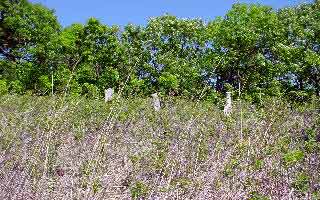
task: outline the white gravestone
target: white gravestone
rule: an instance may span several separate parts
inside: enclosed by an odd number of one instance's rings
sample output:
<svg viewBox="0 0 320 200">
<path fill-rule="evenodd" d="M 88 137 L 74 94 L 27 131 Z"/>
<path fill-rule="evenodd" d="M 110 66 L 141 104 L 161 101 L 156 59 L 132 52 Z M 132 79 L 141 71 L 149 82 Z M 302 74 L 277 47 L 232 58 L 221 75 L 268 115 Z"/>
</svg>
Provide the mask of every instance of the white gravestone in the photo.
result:
<svg viewBox="0 0 320 200">
<path fill-rule="evenodd" d="M 159 97 L 158 97 L 157 93 L 155 93 L 151 95 L 153 99 L 153 106 L 156 112 L 157 110 L 157 112 L 160 111 L 161 106 Z"/>
<path fill-rule="evenodd" d="M 227 92 L 226 95 L 226 103 L 224 107 L 224 112 L 225 116 L 229 116 L 231 114 L 232 110 L 232 105 L 231 92 Z"/>
<path fill-rule="evenodd" d="M 105 102 L 107 102 L 111 101 L 113 97 L 114 91 L 112 88 L 107 88 L 109 89 L 105 90 Z"/>
</svg>

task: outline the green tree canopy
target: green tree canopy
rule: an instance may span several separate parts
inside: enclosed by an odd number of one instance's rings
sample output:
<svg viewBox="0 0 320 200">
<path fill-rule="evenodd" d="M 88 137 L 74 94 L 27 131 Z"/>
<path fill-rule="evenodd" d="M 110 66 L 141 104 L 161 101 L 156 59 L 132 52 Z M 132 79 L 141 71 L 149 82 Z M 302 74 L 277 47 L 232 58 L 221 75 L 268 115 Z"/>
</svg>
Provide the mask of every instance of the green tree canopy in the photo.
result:
<svg viewBox="0 0 320 200">
<path fill-rule="evenodd" d="M 134 95 L 149 95 L 155 92 L 160 92 L 167 95 L 178 95 L 197 98 L 201 95 L 215 96 L 219 93 L 240 88 L 244 95 L 255 100 L 258 95 L 287 96 L 304 101 L 314 95 L 320 95 L 320 1 L 275 10 L 270 7 L 256 4 L 235 4 L 225 16 L 216 18 L 206 23 L 200 19 L 182 19 L 168 14 L 150 19 L 144 27 L 131 24 L 122 27 L 105 25 L 95 18 L 91 18 L 84 24 L 75 24 L 62 28 L 53 11 L 39 4 L 33 4 L 26 0 L 2 0 L 0 4 L 0 82 L 4 88 L 2 94 L 13 93 L 24 93 L 27 89 L 38 94 L 49 94 L 52 88 L 58 94 L 84 95 L 96 98 L 102 95 L 104 89 L 111 87 L 127 96 Z"/>
</svg>

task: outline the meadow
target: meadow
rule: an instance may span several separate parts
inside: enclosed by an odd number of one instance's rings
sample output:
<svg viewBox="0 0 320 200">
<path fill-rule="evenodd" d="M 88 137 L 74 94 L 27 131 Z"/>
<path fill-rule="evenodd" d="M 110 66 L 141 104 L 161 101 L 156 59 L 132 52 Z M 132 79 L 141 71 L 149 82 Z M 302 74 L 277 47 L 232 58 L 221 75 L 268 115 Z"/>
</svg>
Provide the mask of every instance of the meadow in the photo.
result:
<svg viewBox="0 0 320 200">
<path fill-rule="evenodd" d="M 197 101 L 176 97 L 162 98 L 162 109 L 158 112 L 154 112 L 150 98 L 133 98 L 125 99 L 119 98 L 107 103 L 100 100 L 91 100 L 84 97 L 71 98 L 23 95 L 4 95 L 0 99 L 0 199 L 249 199 L 253 200 L 272 199 L 320 199 L 320 125 L 319 101 L 315 100 L 306 104 L 292 105 L 275 98 L 270 98 L 259 105 L 255 105 L 237 100 L 233 101 L 233 113 L 228 117 L 223 115 L 223 102 Z"/>
</svg>

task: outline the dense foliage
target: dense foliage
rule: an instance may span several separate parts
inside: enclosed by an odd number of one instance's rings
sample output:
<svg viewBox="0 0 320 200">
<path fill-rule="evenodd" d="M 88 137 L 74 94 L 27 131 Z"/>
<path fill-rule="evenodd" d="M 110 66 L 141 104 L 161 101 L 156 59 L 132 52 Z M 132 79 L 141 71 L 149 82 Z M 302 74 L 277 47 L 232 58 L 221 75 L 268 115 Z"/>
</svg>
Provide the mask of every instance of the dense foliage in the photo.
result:
<svg viewBox="0 0 320 200">
<path fill-rule="evenodd" d="M 146 26 L 126 25 L 123 30 L 116 26 L 106 26 L 94 18 L 89 19 L 86 24 L 76 24 L 63 28 L 59 24 L 54 12 L 39 4 L 33 4 L 25 0 L 2 0 L 0 6 L 0 94 L 11 93 L 35 93 L 41 95 L 47 95 L 53 92 L 57 94 L 84 95 L 95 97 L 101 96 L 105 88 L 113 87 L 117 90 L 123 90 L 123 94 L 144 96 L 157 91 L 167 95 L 198 97 L 202 95 L 208 98 L 214 98 L 223 92 L 240 88 L 246 98 L 258 102 L 263 96 L 285 96 L 298 101 L 305 101 L 314 95 L 320 96 L 320 1 L 277 10 L 267 6 L 251 4 L 234 4 L 231 10 L 223 17 L 219 17 L 206 23 L 199 19 L 180 19 L 174 16 L 166 15 L 150 19 Z"/>
</svg>

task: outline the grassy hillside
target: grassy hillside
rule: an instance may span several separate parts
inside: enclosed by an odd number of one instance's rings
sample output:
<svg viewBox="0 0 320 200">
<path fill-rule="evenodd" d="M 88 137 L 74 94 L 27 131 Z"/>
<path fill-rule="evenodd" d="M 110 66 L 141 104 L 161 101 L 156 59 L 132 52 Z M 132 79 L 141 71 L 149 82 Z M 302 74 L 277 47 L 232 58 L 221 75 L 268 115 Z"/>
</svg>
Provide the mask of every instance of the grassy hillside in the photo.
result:
<svg viewBox="0 0 320 200">
<path fill-rule="evenodd" d="M 166 99 L 163 104 L 164 108 L 157 114 L 152 109 L 150 99 L 122 99 L 107 104 L 101 101 L 82 98 L 78 99 L 65 99 L 45 97 L 17 96 L 5 96 L 0 98 L 0 199 L 173 199 L 320 199 L 320 123 L 319 102 L 294 108 L 285 103 L 274 99 L 264 103 L 261 107 L 235 102 L 231 117 L 224 117 L 221 105 L 215 105 L 210 102 L 194 102 L 183 99 Z"/>
</svg>

